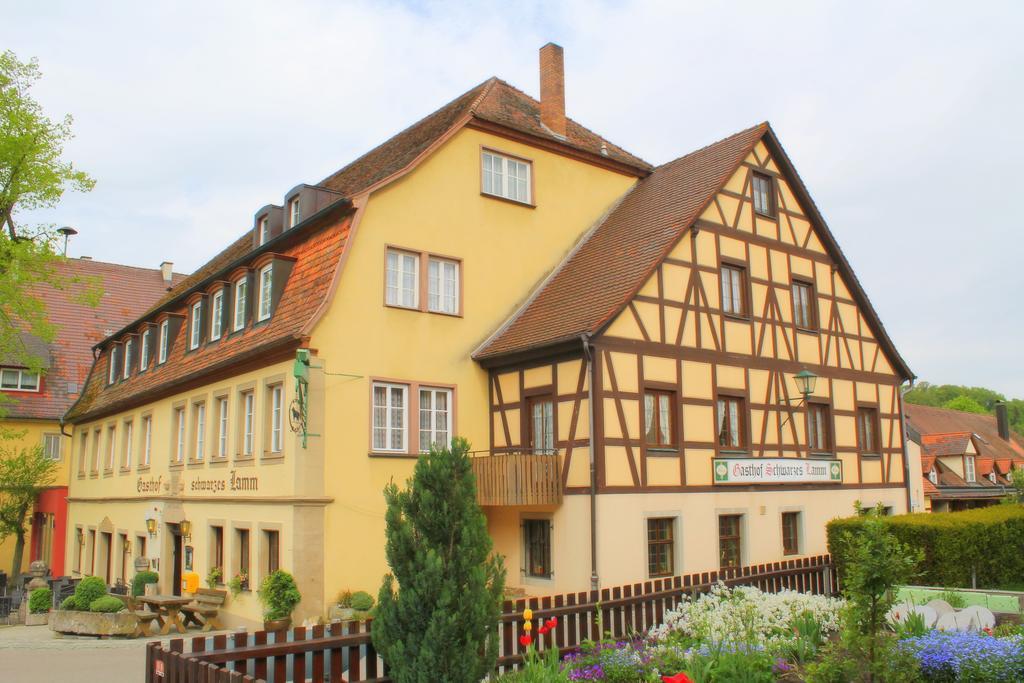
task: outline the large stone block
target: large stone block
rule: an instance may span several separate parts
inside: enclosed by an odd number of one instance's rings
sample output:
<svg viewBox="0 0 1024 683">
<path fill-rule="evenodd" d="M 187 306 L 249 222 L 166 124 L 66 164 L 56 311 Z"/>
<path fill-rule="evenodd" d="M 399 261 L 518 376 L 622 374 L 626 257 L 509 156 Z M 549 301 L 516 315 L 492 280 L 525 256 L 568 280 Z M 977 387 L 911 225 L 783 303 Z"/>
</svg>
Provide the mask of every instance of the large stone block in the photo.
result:
<svg viewBox="0 0 1024 683">
<path fill-rule="evenodd" d="M 126 611 L 115 613 L 100 613 L 66 610 L 53 610 L 49 616 L 49 623 L 50 629 L 56 632 L 67 634 L 106 636 L 132 636 L 136 631 L 138 624 L 138 618 L 133 614 Z"/>
</svg>

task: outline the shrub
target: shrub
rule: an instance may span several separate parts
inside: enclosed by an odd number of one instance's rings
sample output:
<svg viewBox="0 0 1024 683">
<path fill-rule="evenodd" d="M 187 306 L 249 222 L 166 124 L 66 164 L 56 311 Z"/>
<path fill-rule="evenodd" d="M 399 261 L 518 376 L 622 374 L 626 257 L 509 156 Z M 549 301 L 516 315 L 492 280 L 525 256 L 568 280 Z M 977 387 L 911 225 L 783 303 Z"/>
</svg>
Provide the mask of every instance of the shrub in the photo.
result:
<svg viewBox="0 0 1024 683">
<path fill-rule="evenodd" d="M 364 591 L 357 591 L 351 595 L 350 602 L 350 606 L 355 610 L 365 612 L 371 610 L 374 604 L 374 598 L 368 593 Z"/>
<path fill-rule="evenodd" d="M 94 600 L 107 594 L 106 585 L 102 578 L 93 576 L 89 576 L 84 578 L 76 585 L 74 596 L 75 608 L 80 611 L 89 611 L 91 605 Z"/>
<path fill-rule="evenodd" d="M 884 527 L 901 542 L 924 552 L 923 561 L 918 565 L 919 576 L 916 581 L 925 585 L 963 587 L 972 587 L 972 570 L 979 588 L 998 587 L 1018 580 L 1024 573 L 1024 554 L 1018 550 L 1024 543 L 1024 505 L 998 505 L 969 511 L 903 515 L 881 518 Z M 828 524 L 829 549 L 840 573 L 844 577 L 849 551 L 843 540 L 844 534 L 856 535 L 864 533 L 866 517 L 853 517 L 834 520 Z"/>
<path fill-rule="evenodd" d="M 936 596 L 936 598 L 946 601 L 953 609 L 962 609 L 967 606 L 965 598 L 959 593 L 953 590 L 945 589 Z"/>
<path fill-rule="evenodd" d="M 131 587 L 131 593 L 134 598 L 145 594 L 145 585 L 158 583 L 159 579 L 157 572 L 147 570 L 139 572 L 133 577 Z"/>
<path fill-rule="evenodd" d="M 282 570 L 277 570 L 265 577 L 258 591 L 258 596 L 264 607 L 264 618 L 269 621 L 283 619 L 289 617 L 297 604 L 301 601 L 301 595 L 291 574 Z"/>
<path fill-rule="evenodd" d="M 223 576 L 221 568 L 217 567 L 211 567 L 209 570 L 206 578 L 209 588 L 213 589 L 220 583 Z"/>
<path fill-rule="evenodd" d="M 53 598 L 51 589 L 47 588 L 36 588 L 30 595 L 28 608 L 30 612 L 34 614 L 45 613 L 49 611 L 51 607 Z"/>
<path fill-rule="evenodd" d="M 494 671 L 498 644 L 496 632 L 505 577 L 502 559 L 494 555 L 485 517 L 476 500 L 476 484 L 465 439 L 455 438 L 450 449 L 432 447 L 429 453 L 417 459 L 414 474 L 404 491 L 392 483 L 386 489 L 386 556 L 391 569 L 380 589 L 376 617 L 372 625 L 372 643 L 391 667 L 390 676 L 397 683 L 412 683 L 425 680 L 442 680 L 452 683 L 476 683 Z"/>
<path fill-rule="evenodd" d="M 60 604 L 60 610 L 77 610 L 77 604 L 74 595 L 65 597 Z"/>
<path fill-rule="evenodd" d="M 89 612 L 110 613 L 115 613 L 121 611 L 125 606 L 121 600 L 113 596 L 108 595 L 104 595 L 92 601 L 89 605 Z"/>
<path fill-rule="evenodd" d="M 353 595 L 352 590 L 346 589 L 339 592 L 336 600 L 336 604 L 341 607 L 346 608 L 352 607 L 352 601 Z"/>
</svg>

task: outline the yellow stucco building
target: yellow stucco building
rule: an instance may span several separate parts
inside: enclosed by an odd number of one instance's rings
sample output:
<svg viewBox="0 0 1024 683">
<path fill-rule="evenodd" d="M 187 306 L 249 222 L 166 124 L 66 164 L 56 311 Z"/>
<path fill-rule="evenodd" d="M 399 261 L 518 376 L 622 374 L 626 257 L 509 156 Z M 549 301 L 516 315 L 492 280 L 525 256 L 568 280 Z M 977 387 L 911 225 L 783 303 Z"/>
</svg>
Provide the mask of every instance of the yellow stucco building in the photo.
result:
<svg viewBox="0 0 1024 683">
<path fill-rule="evenodd" d="M 181 572 L 220 569 L 223 581 L 245 572 L 249 589 L 227 600 L 228 623 L 251 624 L 261 618 L 252 588 L 275 567 L 294 572 L 304 597 L 296 618 L 318 616 L 342 588 L 376 590 L 385 571 L 383 486 L 408 478 L 420 451 L 458 435 L 468 437 L 496 550 L 506 557 L 510 585 L 535 594 L 622 583 L 652 576 L 824 552 L 824 521 L 850 512 L 854 500 L 907 508 L 898 385 L 910 376 L 768 126 L 761 125 L 657 169 L 565 117 L 560 47 L 541 48 L 541 102 L 494 78 L 476 87 L 316 185 L 301 185 L 257 212 L 251 229 L 136 320 L 102 342 L 86 390 L 66 418 L 75 426 L 68 555 L 73 571 L 118 577 L 126 545 L 157 567 L 164 592 L 177 591 Z M 804 368 L 818 376 L 808 402 L 796 401 L 793 377 Z"/>
</svg>

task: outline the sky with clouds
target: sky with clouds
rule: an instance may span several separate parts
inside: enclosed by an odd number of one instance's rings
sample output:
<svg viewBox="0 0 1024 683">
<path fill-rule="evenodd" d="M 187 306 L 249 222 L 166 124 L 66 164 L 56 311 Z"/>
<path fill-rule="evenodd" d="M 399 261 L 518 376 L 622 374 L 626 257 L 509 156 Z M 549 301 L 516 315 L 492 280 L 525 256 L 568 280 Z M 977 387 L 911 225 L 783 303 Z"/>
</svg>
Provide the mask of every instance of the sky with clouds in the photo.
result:
<svg viewBox="0 0 1024 683">
<path fill-rule="evenodd" d="M 45 76 L 35 92 L 50 114 L 73 113 L 76 136 L 66 156 L 97 179 L 93 193 L 68 196 L 56 209 L 25 218 L 78 228 L 69 254 L 151 267 L 169 259 L 181 272 L 190 272 L 250 226 L 254 212 L 300 182 L 315 182 L 492 74 L 537 95 L 537 49 L 550 39 L 565 47 L 568 115 L 652 163 L 662 163 L 762 120 L 770 120 L 905 358 L 922 380 L 981 385 L 1023 398 L 1024 278 L 1021 157 L 1024 152 L 1024 4 L 1017 2 L 511 2 L 494 3 L 294 2 L 4 2 L 5 46 L 23 58 L 38 57 Z"/>
</svg>

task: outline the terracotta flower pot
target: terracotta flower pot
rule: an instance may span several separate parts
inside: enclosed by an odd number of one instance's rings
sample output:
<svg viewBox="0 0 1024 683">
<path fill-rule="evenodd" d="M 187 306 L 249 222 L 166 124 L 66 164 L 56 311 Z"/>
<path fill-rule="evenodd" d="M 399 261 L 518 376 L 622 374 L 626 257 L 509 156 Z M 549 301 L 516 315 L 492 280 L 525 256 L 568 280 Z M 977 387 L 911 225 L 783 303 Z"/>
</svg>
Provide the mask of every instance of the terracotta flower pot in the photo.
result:
<svg viewBox="0 0 1024 683">
<path fill-rule="evenodd" d="M 272 631 L 283 631 L 288 630 L 291 626 L 292 621 L 290 616 L 282 619 L 270 620 L 264 620 L 264 630 L 269 632 Z"/>
</svg>

